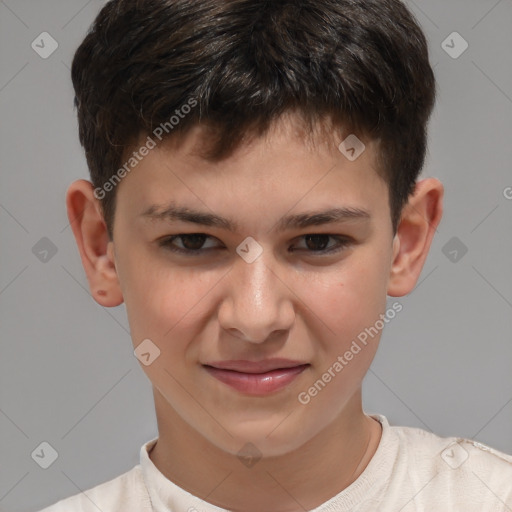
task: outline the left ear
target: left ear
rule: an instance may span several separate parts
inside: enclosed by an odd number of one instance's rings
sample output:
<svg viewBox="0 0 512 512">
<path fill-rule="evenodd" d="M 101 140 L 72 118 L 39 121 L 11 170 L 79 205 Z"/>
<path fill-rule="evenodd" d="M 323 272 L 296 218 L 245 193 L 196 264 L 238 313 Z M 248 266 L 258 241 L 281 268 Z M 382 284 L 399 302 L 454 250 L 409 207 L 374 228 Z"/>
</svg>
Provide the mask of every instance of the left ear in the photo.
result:
<svg viewBox="0 0 512 512">
<path fill-rule="evenodd" d="M 417 183 L 415 189 L 408 202 L 404 207 L 401 218 L 393 244 L 393 259 L 388 286 L 387 295 L 396 297 L 403 296 L 412 291 L 420 275 L 429 251 L 433 237 L 442 217 L 444 188 L 441 182 L 435 178 L 428 178 Z"/>
</svg>

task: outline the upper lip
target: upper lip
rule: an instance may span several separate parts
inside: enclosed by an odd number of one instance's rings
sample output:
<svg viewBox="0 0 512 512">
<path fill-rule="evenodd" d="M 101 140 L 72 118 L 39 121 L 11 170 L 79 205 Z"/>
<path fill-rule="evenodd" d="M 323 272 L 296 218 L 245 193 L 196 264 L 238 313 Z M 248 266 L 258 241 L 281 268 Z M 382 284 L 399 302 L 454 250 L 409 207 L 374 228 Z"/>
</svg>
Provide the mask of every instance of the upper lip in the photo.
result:
<svg viewBox="0 0 512 512">
<path fill-rule="evenodd" d="M 221 369 L 236 371 L 243 373 L 263 373 L 277 369 L 289 368 L 306 365 L 307 363 L 286 359 L 276 358 L 259 361 L 239 360 L 229 360 L 204 363 L 205 365 Z"/>
</svg>

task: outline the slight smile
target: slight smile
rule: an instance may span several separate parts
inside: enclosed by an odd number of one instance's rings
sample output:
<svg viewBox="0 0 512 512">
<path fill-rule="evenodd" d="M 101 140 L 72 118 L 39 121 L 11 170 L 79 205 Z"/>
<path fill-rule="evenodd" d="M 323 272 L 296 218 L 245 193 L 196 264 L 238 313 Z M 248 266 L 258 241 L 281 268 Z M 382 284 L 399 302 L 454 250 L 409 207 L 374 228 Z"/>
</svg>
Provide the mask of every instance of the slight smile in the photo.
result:
<svg viewBox="0 0 512 512">
<path fill-rule="evenodd" d="M 238 360 L 216 362 L 202 365 L 208 372 L 208 373 L 220 381 L 245 394 L 257 396 L 265 395 L 282 389 L 292 382 L 295 378 L 307 368 L 311 364 L 302 362 L 280 359 L 270 359 L 258 362 Z"/>
</svg>

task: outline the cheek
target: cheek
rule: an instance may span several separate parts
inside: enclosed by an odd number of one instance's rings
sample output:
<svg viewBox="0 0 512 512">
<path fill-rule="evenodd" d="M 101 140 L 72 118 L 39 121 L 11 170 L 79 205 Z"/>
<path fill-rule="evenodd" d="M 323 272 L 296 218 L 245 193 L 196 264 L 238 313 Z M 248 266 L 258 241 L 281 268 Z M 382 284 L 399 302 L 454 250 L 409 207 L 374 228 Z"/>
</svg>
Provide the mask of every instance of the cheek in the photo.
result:
<svg viewBox="0 0 512 512">
<path fill-rule="evenodd" d="M 382 330 L 380 316 L 386 309 L 385 276 L 385 265 L 376 258 L 366 258 L 362 257 L 352 260 L 332 274 L 327 275 L 308 290 L 308 297 L 312 304 L 323 304 L 315 312 L 329 328 L 319 327 L 325 335 L 316 336 L 316 343 L 322 347 L 317 353 L 318 358 L 315 372 L 308 383 L 302 390 L 301 403 L 311 403 L 319 417 L 332 420 L 360 386 L 375 356 Z"/>
<path fill-rule="evenodd" d="M 178 348 L 179 340 L 183 337 L 177 333 L 186 332 L 190 333 L 198 328 L 205 313 L 203 309 L 209 292 L 214 286 L 218 279 L 208 278 L 203 272 L 179 269 L 158 265 L 154 263 L 145 265 L 138 260 L 133 259 L 128 269 L 129 285 L 124 292 L 124 297 L 134 344 L 139 343 L 142 339 L 149 338 L 153 340 L 163 349 Z M 172 348 L 168 342 L 169 339 L 173 339 Z"/>
<path fill-rule="evenodd" d="M 312 304 L 322 305 L 318 310 L 319 316 L 330 329 L 329 333 L 333 337 L 334 345 L 342 347 L 367 327 L 373 325 L 385 308 L 386 302 L 386 280 L 382 263 L 361 257 L 352 259 L 344 266 L 340 267 L 338 271 L 327 276 L 315 287 L 307 292 Z"/>
</svg>

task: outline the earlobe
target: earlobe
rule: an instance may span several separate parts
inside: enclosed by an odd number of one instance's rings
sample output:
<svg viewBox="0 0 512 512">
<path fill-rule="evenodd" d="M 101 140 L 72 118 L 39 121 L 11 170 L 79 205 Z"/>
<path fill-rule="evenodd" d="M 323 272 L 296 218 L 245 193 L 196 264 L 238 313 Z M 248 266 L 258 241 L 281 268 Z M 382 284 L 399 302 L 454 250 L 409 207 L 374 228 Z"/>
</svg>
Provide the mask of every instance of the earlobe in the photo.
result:
<svg viewBox="0 0 512 512">
<path fill-rule="evenodd" d="M 442 217 L 442 201 L 444 193 L 444 188 L 441 182 L 433 177 L 417 182 L 415 190 L 409 201 L 403 210 L 401 219 L 393 245 L 393 259 L 391 267 L 387 294 L 394 297 L 403 296 L 412 291 L 420 275 L 429 251 L 433 237 Z"/>
<path fill-rule="evenodd" d="M 92 183 L 86 180 L 77 180 L 70 185 L 67 192 L 66 199 L 67 213 L 79 251 L 81 259 L 89 284 L 92 296 L 101 305 L 107 307 L 113 307 L 122 303 L 123 299 L 113 256 L 112 246 L 113 242 L 109 240 L 108 234 L 99 203 L 95 196 Z"/>
</svg>

